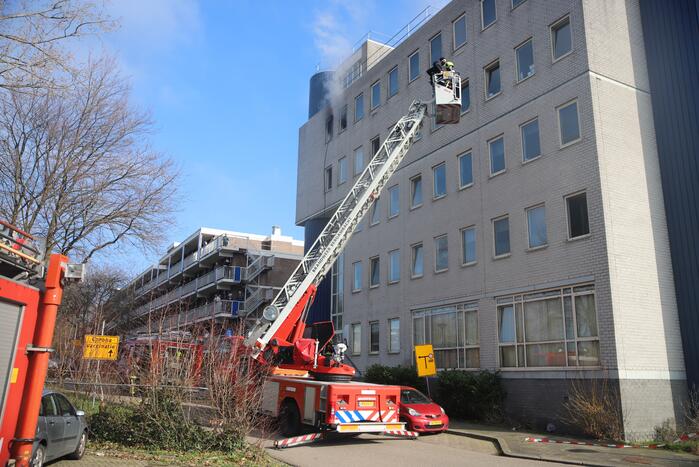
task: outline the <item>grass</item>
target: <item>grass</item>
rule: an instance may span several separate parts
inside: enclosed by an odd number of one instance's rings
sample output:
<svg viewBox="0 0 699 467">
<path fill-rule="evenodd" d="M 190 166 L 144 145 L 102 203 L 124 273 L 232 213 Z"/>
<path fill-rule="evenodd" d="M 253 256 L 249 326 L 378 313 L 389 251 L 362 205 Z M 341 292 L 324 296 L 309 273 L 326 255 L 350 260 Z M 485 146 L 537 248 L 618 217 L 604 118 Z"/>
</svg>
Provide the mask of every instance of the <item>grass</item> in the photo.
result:
<svg viewBox="0 0 699 467">
<path fill-rule="evenodd" d="M 664 446 L 664 450 L 665 449 L 676 452 L 684 452 L 699 455 L 699 440 L 694 440 L 682 441 L 678 443 L 669 443 Z"/>
</svg>

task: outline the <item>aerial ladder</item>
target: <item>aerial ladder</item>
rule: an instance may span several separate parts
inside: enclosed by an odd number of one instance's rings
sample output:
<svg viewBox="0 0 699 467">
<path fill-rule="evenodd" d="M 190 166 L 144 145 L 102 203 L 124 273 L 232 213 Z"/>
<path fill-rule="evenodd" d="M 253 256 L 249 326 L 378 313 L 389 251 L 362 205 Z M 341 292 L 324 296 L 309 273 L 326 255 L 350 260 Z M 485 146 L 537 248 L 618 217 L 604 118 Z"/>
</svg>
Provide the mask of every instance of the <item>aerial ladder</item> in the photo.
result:
<svg viewBox="0 0 699 467">
<path fill-rule="evenodd" d="M 410 106 L 407 114 L 400 119 L 391 130 L 383 144 L 368 164 L 295 270 L 270 304 L 263 311 L 246 338 L 245 344 L 251 351 L 254 358 L 289 369 L 306 371 L 318 380 L 333 381 L 351 380 L 355 373 L 355 368 L 343 362 L 346 345 L 340 343 L 333 346 L 332 355 L 321 353 L 331 339 L 335 331 L 315 329 L 308 335 L 305 320 L 316 293 L 318 285 L 330 269 L 347 244 L 357 225 L 377 198 L 409 150 L 428 112 L 428 104 L 415 100 Z M 453 124 L 459 121 L 461 101 L 461 84 L 459 74 L 453 71 L 446 71 L 433 76 L 434 104 L 434 115 L 436 124 Z"/>
</svg>

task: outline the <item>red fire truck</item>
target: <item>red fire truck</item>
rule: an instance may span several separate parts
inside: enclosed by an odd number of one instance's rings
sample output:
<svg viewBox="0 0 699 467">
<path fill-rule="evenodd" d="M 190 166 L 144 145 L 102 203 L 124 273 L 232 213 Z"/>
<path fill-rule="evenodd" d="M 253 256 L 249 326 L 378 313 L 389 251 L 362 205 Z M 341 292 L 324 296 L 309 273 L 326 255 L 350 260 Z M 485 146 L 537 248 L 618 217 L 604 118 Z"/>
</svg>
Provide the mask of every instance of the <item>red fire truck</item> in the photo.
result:
<svg viewBox="0 0 699 467">
<path fill-rule="evenodd" d="M 203 354 L 203 345 L 199 343 L 189 342 L 183 339 L 145 336 L 126 340 L 123 352 L 123 361 L 124 367 L 136 373 L 129 374 L 129 379 L 133 378 L 140 382 L 145 382 L 152 376 L 158 376 L 158 381 L 168 384 L 187 386 L 196 386 L 200 385 Z"/>
</svg>

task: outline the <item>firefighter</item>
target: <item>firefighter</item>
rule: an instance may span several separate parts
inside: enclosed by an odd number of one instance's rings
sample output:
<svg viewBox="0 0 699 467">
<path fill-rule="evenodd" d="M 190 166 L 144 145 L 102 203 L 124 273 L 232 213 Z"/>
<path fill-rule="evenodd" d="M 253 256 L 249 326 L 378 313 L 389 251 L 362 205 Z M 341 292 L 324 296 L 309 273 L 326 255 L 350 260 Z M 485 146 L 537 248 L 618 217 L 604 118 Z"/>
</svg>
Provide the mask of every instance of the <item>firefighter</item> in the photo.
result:
<svg viewBox="0 0 699 467">
<path fill-rule="evenodd" d="M 435 82 L 442 85 L 446 86 L 451 87 L 451 80 L 445 78 L 449 77 L 451 72 L 454 70 L 454 66 L 453 62 L 449 61 L 444 57 L 440 57 L 440 59 L 434 62 L 432 67 L 427 70 L 427 73 L 430 77 L 430 81 L 431 83 Z M 433 78 L 434 75 L 437 78 Z"/>
</svg>

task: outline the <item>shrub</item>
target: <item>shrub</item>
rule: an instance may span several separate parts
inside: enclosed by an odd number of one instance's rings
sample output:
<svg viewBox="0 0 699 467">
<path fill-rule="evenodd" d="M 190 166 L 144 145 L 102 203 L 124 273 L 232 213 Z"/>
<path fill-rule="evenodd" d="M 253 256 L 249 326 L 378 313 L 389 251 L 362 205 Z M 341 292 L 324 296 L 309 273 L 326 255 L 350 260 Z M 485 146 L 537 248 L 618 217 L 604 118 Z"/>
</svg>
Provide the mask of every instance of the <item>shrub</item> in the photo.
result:
<svg viewBox="0 0 699 467">
<path fill-rule="evenodd" d="M 486 421 L 495 421 L 502 418 L 502 409 L 505 393 L 498 374 L 490 371 L 468 372 L 457 370 L 446 370 L 438 373 L 437 388 L 438 397 L 436 399 L 449 415 L 457 418 L 464 419 Z"/>
<path fill-rule="evenodd" d="M 364 373 L 364 380 L 371 383 L 393 385 L 407 386 L 414 387 L 422 392 L 426 392 L 425 379 L 417 376 L 416 370 L 412 367 L 405 367 L 401 366 L 391 367 L 377 364 L 373 364 Z"/>
<path fill-rule="evenodd" d="M 579 427 L 584 433 L 597 439 L 616 441 L 624 441 L 623 415 L 618 393 L 611 387 L 606 379 L 598 380 L 577 380 L 572 383 L 568 395 L 568 399 L 564 404 L 567 414 L 565 421 Z"/>
</svg>

